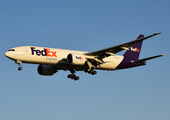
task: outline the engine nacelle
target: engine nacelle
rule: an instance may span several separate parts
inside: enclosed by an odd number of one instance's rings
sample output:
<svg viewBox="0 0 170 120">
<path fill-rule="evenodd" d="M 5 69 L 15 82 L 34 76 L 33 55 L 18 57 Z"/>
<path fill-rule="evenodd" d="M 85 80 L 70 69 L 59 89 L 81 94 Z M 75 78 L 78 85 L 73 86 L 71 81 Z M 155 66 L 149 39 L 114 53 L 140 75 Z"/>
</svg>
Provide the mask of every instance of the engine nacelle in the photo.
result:
<svg viewBox="0 0 170 120">
<path fill-rule="evenodd" d="M 68 53 L 67 60 L 68 64 L 79 65 L 84 65 L 86 61 L 86 59 L 84 55 L 83 54 L 71 53 L 69 55 Z"/>
<path fill-rule="evenodd" d="M 40 75 L 52 75 L 57 72 L 56 68 L 54 66 L 50 65 L 39 65 L 37 70 Z"/>
</svg>

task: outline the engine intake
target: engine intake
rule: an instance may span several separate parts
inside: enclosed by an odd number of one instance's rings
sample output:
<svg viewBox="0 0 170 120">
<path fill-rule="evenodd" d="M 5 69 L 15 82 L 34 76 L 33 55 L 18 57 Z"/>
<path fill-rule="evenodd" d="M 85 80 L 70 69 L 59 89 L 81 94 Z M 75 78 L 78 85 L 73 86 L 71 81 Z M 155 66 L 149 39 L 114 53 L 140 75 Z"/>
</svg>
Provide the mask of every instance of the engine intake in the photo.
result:
<svg viewBox="0 0 170 120">
<path fill-rule="evenodd" d="M 83 54 L 71 53 L 69 55 L 68 53 L 67 60 L 68 64 L 79 65 L 84 65 L 84 64 L 86 61 L 86 59 L 84 55 Z"/>
<path fill-rule="evenodd" d="M 57 72 L 56 68 L 54 66 L 50 65 L 39 65 L 37 70 L 40 75 L 52 75 Z"/>
</svg>

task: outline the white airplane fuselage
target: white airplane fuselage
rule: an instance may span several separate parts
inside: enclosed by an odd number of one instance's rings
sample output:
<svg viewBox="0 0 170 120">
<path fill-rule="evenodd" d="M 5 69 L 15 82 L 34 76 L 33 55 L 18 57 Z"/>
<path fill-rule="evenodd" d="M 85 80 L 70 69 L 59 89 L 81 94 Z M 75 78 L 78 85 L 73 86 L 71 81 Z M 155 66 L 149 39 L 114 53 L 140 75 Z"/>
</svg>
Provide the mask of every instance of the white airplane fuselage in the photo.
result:
<svg viewBox="0 0 170 120">
<path fill-rule="evenodd" d="M 92 75 L 98 74 L 96 73 L 98 72 L 93 70 L 95 69 L 106 70 L 114 70 L 123 69 L 145 65 L 146 65 L 146 61 L 149 60 L 159 57 L 163 56 L 165 55 L 160 55 L 139 59 L 141 48 L 143 41 L 147 39 L 156 35 L 160 34 L 162 33 L 154 33 L 154 34 L 144 37 L 144 35 L 140 34 L 135 40 L 118 45 L 102 49 L 95 51 L 90 52 L 80 51 L 73 50 L 59 49 L 44 47 L 27 46 L 23 46 L 12 48 L 5 53 L 5 56 L 13 60 L 20 66 L 17 70 L 22 70 L 21 63 L 26 63 L 39 64 L 38 69 L 37 69 L 39 74 L 42 75 L 51 75 L 55 74 L 59 70 L 68 70 L 72 73 L 66 77 L 76 80 L 79 80 L 79 76 L 75 75 L 76 71 L 83 71 Z M 126 50 L 123 56 L 118 55 L 114 55 L 120 51 L 125 50 Z"/>
<path fill-rule="evenodd" d="M 22 61 L 20 62 L 25 63 L 40 64 L 53 65 L 60 69 L 69 69 L 73 67 L 77 70 L 84 70 L 84 66 L 82 65 L 76 65 L 70 64 L 67 62 L 67 58 L 68 54 L 72 53 L 76 53 L 76 54 L 80 55 L 80 58 L 84 53 L 88 53 L 84 51 L 79 51 L 62 49 L 48 48 L 44 47 L 26 46 L 22 46 L 20 47 L 11 48 L 16 51 L 7 51 L 5 54 L 7 57 L 15 61 Z M 113 55 L 115 56 L 110 56 L 103 59 L 104 63 L 99 66 L 98 66 L 94 69 L 111 70 L 115 70 L 117 66 L 121 63 L 124 57 L 125 56 Z"/>
</svg>

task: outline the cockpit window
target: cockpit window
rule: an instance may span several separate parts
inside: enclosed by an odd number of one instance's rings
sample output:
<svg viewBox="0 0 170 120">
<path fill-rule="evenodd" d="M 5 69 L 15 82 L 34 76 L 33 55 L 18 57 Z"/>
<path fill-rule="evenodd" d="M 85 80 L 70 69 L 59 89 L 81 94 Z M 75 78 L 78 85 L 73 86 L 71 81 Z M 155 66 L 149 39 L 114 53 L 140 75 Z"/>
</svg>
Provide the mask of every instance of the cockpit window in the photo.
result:
<svg viewBox="0 0 170 120">
<path fill-rule="evenodd" d="M 9 49 L 11 50 L 7 50 L 10 51 L 15 51 L 15 49 Z"/>
</svg>

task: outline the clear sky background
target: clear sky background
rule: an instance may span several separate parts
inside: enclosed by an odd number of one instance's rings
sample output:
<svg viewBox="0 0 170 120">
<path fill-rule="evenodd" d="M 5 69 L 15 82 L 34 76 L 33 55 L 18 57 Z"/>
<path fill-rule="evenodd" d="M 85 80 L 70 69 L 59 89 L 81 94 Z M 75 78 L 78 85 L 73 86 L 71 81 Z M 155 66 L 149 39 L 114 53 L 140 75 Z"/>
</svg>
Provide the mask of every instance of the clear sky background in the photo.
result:
<svg viewBox="0 0 170 120">
<path fill-rule="evenodd" d="M 143 0 L 139 1 L 135 0 L 47 0 L 29 0 L 25 1 L 19 0 L 0 0 L 0 45 L 1 49 L 0 53 L 1 57 L 0 82 L 0 120 L 170 120 L 170 79 L 169 75 L 170 63 L 169 49 L 170 43 L 170 0 Z M 18 65 L 12 61 L 5 57 L 4 53 L 9 49 L 13 47 L 29 45 L 30 46 L 38 46 L 86 51 L 94 51 L 116 45 L 133 40 L 140 34 L 149 35 L 157 32 L 163 32 L 163 34 L 155 36 L 143 42 L 140 58 L 143 58 L 161 54 L 165 54 L 166 56 L 149 61 L 146 66 L 141 67 L 109 72 L 105 71 L 98 71 L 97 75 L 92 76 L 83 72 L 77 72 L 77 75 L 80 76 L 80 80 L 76 82 L 66 77 L 70 72 L 60 71 L 56 74 L 50 77 L 42 76 L 37 73 L 37 69 L 38 65 L 26 64 L 22 64 L 23 70 L 18 72 Z M 124 51 L 117 54 L 122 55 Z"/>
</svg>

